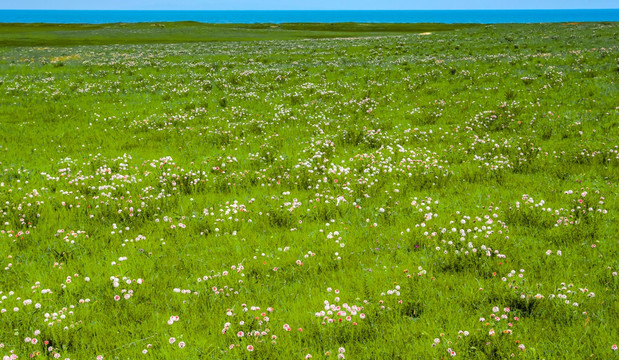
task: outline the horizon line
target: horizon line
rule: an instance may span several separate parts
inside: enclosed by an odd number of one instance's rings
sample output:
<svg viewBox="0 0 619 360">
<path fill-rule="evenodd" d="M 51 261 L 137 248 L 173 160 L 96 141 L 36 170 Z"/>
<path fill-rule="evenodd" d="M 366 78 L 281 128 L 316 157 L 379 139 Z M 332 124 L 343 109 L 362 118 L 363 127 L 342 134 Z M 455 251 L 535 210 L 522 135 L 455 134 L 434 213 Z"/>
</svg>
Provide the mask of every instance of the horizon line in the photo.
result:
<svg viewBox="0 0 619 360">
<path fill-rule="evenodd" d="M 528 11 L 551 10 L 557 11 L 568 10 L 619 10 L 619 8 L 605 8 L 602 7 L 598 8 L 524 8 L 502 9 L 0 9 L 0 11 Z"/>
</svg>

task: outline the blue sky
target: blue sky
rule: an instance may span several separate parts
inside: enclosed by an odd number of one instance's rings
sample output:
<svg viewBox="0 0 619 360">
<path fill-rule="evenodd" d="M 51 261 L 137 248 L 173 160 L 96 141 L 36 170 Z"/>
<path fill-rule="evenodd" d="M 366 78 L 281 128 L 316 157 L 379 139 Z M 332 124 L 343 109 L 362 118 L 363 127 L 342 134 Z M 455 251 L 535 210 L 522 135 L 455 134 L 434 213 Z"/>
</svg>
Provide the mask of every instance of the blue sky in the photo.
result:
<svg viewBox="0 0 619 360">
<path fill-rule="evenodd" d="M 619 0 L 591 0 L 587 1 L 577 0 L 475 0 L 374 0 L 281 0 L 104 0 L 0 0 L 0 9 L 68 9 L 93 10 L 97 9 L 114 10 L 382 10 L 430 10 L 473 9 L 552 9 L 615 8 L 619 7 Z"/>
</svg>

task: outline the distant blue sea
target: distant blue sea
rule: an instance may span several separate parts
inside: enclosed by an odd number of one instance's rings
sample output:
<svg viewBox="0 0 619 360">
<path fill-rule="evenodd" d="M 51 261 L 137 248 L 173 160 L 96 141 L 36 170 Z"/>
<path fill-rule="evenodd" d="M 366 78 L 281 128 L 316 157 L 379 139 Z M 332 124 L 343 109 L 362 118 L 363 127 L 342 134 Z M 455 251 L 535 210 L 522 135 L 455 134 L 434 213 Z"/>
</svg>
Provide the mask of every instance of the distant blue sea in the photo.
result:
<svg viewBox="0 0 619 360">
<path fill-rule="evenodd" d="M 192 21 L 207 23 L 282 23 L 299 22 L 303 23 L 316 22 L 332 23 L 337 22 L 384 23 L 531 23 L 578 22 L 619 21 L 619 9 L 596 9 L 594 10 L 454 10 L 421 11 L 416 10 L 406 11 L 275 11 L 117 11 L 105 10 L 101 11 L 91 10 L 0 10 L 0 23 L 87 23 L 91 24 L 108 23 L 118 23 Z"/>
</svg>

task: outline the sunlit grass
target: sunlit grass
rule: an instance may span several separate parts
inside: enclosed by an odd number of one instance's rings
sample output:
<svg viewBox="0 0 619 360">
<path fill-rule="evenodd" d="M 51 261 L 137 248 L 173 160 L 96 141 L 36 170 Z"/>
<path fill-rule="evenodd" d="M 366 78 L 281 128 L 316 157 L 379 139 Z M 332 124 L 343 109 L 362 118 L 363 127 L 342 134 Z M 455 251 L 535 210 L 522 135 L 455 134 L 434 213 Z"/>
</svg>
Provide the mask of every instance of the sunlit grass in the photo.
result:
<svg viewBox="0 0 619 360">
<path fill-rule="evenodd" d="M 367 38 L 354 25 L 315 25 L 275 30 L 284 37 L 335 36 L 339 39 L 286 40 L 261 33 L 270 29 L 214 27 L 264 41 L 199 43 L 212 38 L 181 31 L 198 24 L 165 24 L 178 30 L 165 40 L 152 24 L 126 25 L 140 34 L 126 32 L 121 25 L 71 26 L 72 34 L 58 36 L 29 25 L 20 47 L 14 29 L 2 24 L 0 56 L 0 279 L 0 356 L 55 358 L 262 359 L 344 358 L 358 359 L 511 358 L 550 359 L 613 358 L 619 334 L 617 222 L 618 140 L 617 24 L 493 25 L 444 30 L 376 24 Z M 432 34 L 391 34 L 412 31 Z"/>
</svg>

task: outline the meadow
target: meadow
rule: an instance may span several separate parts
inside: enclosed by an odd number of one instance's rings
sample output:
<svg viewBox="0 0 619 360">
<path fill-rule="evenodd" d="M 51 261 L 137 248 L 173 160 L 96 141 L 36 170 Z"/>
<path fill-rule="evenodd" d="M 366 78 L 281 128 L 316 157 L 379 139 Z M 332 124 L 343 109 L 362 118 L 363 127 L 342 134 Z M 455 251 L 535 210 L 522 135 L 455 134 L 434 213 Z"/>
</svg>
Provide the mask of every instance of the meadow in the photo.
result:
<svg viewBox="0 0 619 360">
<path fill-rule="evenodd" d="M 184 23 L 124 25 L 0 25 L 0 357 L 4 359 L 448 359 L 612 359 L 619 358 L 618 247 L 619 123 L 619 23 L 496 25 L 408 25 L 204 25 Z"/>
</svg>

